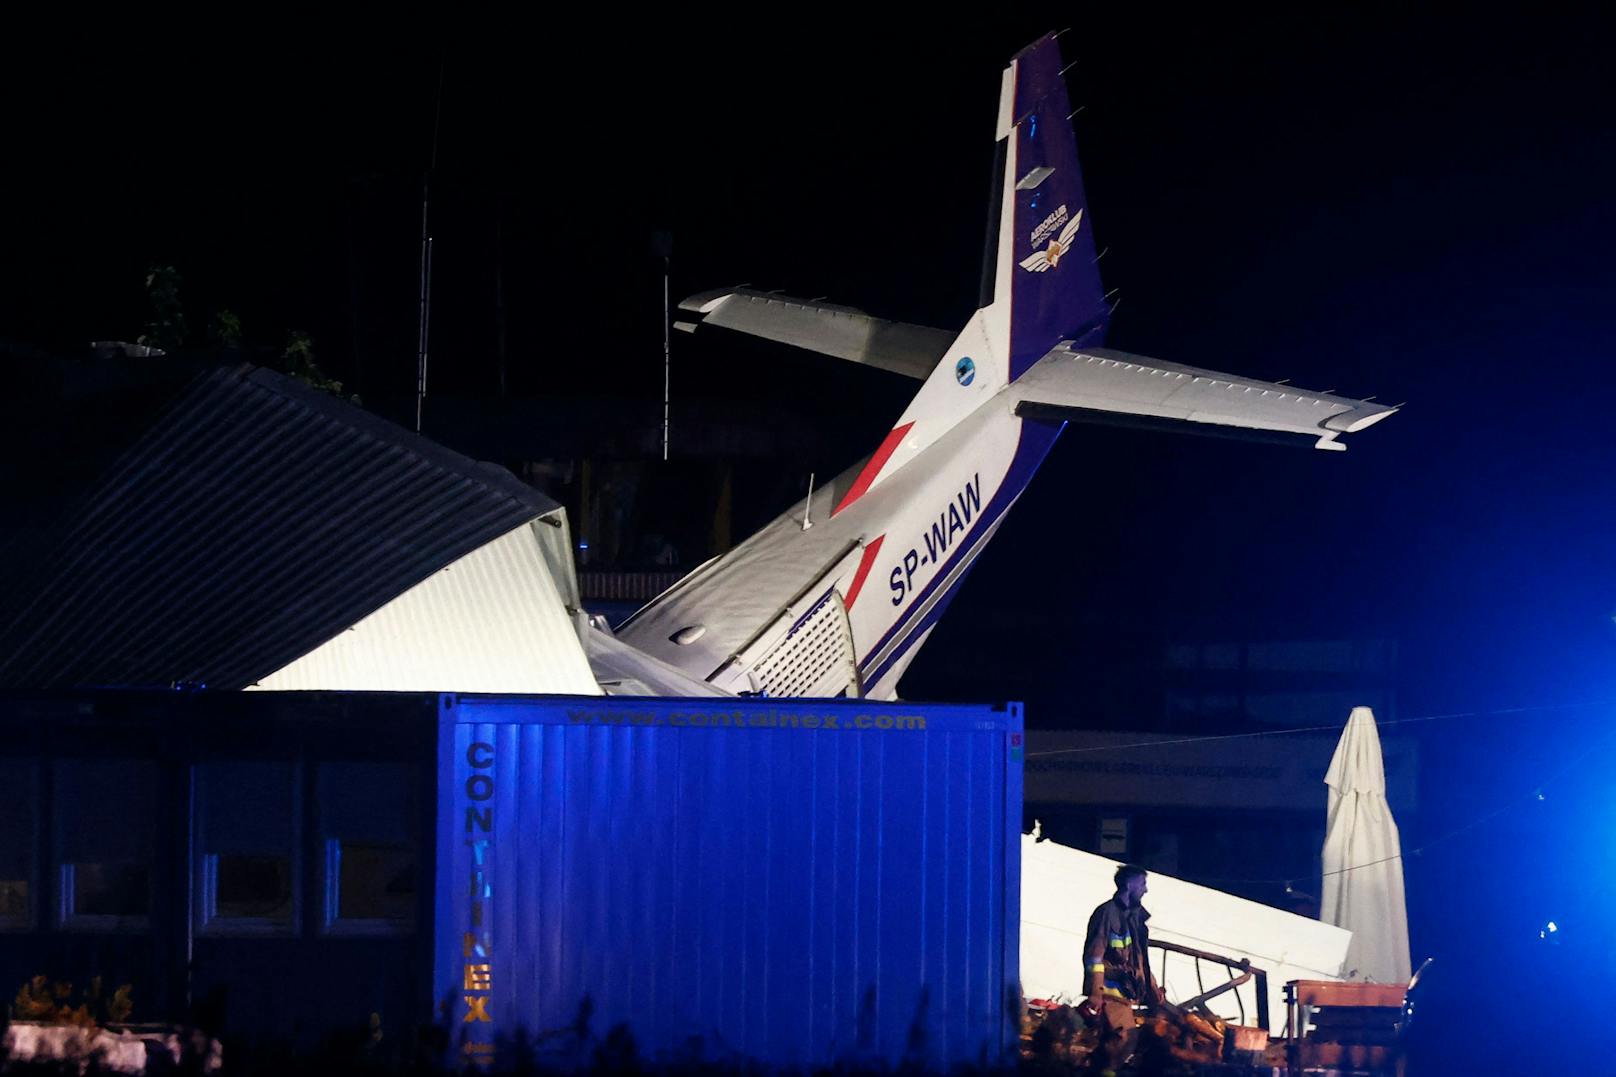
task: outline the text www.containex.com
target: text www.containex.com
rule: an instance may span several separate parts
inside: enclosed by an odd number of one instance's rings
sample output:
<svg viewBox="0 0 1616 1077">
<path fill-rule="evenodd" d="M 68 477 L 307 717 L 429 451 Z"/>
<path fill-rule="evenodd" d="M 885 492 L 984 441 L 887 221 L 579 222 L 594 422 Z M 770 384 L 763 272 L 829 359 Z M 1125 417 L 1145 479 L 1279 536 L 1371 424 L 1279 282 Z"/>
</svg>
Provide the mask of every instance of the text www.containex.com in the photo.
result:
<svg viewBox="0 0 1616 1077">
<path fill-rule="evenodd" d="M 926 716 L 918 714 L 855 713 L 847 714 L 833 712 L 811 713 L 772 710 L 736 711 L 729 712 L 702 710 L 680 711 L 598 710 L 572 709 L 567 712 L 569 724 L 623 726 L 720 727 L 747 729 L 862 730 L 900 731 L 920 731 L 926 728 Z"/>
</svg>

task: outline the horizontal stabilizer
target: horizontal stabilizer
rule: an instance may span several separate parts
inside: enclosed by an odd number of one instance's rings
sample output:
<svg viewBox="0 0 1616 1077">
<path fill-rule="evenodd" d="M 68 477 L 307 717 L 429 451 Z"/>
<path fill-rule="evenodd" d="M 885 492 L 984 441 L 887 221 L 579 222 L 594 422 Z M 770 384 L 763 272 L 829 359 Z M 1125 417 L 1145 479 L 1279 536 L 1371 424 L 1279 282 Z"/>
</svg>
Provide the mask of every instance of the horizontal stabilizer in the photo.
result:
<svg viewBox="0 0 1616 1077">
<path fill-rule="evenodd" d="M 879 319 L 852 308 L 740 288 L 705 293 L 688 298 L 678 305 L 682 318 L 674 327 L 693 332 L 700 325 L 711 325 L 919 379 L 927 378 L 952 343 L 956 334 L 943 330 Z"/>
<path fill-rule="evenodd" d="M 1299 389 L 1291 385 L 1258 381 L 1098 348 L 1077 350 L 1064 345 L 1045 356 L 1013 386 L 1020 415 L 1122 423 L 1135 416 L 1146 425 L 1188 423 L 1239 431 L 1306 437 L 1320 449 L 1344 449 L 1337 436 L 1362 430 L 1396 411 L 1397 407 Z"/>
</svg>

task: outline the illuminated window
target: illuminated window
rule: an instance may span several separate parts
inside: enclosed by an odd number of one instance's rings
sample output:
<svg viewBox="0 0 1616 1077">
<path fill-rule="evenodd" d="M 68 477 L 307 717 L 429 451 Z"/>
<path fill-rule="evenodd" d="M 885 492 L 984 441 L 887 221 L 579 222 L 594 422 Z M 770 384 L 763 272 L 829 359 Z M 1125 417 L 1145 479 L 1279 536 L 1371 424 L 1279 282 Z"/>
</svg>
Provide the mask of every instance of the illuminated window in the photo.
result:
<svg viewBox="0 0 1616 1077">
<path fill-rule="evenodd" d="M 198 863 L 196 867 L 198 927 L 209 934 L 293 934 L 297 927 L 297 766 L 279 762 L 216 762 L 196 766 L 196 802 Z"/>
<path fill-rule="evenodd" d="M 0 759 L 0 929 L 28 929 L 34 925 L 35 880 L 37 837 L 37 767 L 32 760 Z"/>
<path fill-rule="evenodd" d="M 324 850 L 325 931 L 336 934 L 401 934 L 414 930 L 420 896 L 419 863 L 420 827 L 416 769 L 410 765 L 387 763 L 321 763 L 317 773 L 318 824 Z"/>
<path fill-rule="evenodd" d="M 154 835 L 156 828 L 157 767 L 154 762 L 133 760 L 65 759 L 53 763 L 56 851 L 60 873 L 59 916 L 63 928 L 95 931 L 130 931 L 147 929 L 152 908 Z"/>
</svg>

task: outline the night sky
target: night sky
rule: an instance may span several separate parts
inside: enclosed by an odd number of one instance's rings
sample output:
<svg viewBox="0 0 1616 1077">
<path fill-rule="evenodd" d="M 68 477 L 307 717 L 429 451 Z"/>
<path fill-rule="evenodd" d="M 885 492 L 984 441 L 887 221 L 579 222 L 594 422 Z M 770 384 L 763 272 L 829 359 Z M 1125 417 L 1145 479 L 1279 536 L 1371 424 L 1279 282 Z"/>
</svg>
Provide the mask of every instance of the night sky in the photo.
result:
<svg viewBox="0 0 1616 1077">
<path fill-rule="evenodd" d="M 1587 15 L 1409 13 L 1388 8 L 1272 16 L 1117 5 L 1039 9 L 998 6 L 924 23 L 686 9 L 664 22 L 609 9 L 592 20 L 473 25 L 389 12 L 364 25 L 129 26 L 94 41 L 54 32 L 0 64 L 6 107 L 0 266 L 0 340 L 55 347 L 140 333 L 146 264 L 178 267 L 194 329 L 221 307 L 239 313 L 249 337 L 274 344 L 294 327 L 312 334 L 320 363 L 371 401 L 406 397 L 413 383 L 419 194 L 442 71 L 435 196 L 434 392 L 491 394 L 498 380 L 492 319 L 495 257 L 504 262 L 512 393 L 651 396 L 660 390 L 660 277 L 649 233 L 672 230 L 674 296 L 743 281 L 941 327 L 961 326 L 975 303 L 999 69 L 1020 45 L 1061 26 L 1090 207 L 1107 286 L 1121 289 L 1109 345 L 1178 362 L 1408 405 L 1334 454 L 1100 429 L 1069 429 L 904 682 L 912 697 L 1026 699 L 1036 725 L 1085 720 L 1084 688 L 1134 640 L 1178 628 L 1190 639 L 1391 637 L 1399 640 L 1402 716 L 1616 698 L 1616 440 L 1607 416 L 1616 382 L 1616 140 L 1608 26 Z M 1410 867 L 1411 900 L 1434 909 L 1463 875 L 1493 917 L 1468 936 L 1500 960 L 1543 889 L 1592 911 L 1612 894 L 1613 805 L 1602 784 L 1583 781 L 1572 809 L 1490 822 L 1435 868 Z M 1448 723 L 1427 739 L 1424 837 L 1475 817 L 1578 756 L 1611 757 L 1607 707 Z M 799 468 L 832 473 L 875 444 L 914 387 L 901 379 L 764 348 L 746 353 L 678 338 L 675 395 L 792 401 L 845 430 L 851 453 Z M 1462 934 L 1449 923 L 1415 939 L 1416 959 Z M 1508 884 L 1466 870 L 1504 851 Z"/>
<path fill-rule="evenodd" d="M 1055 587 L 1066 617 L 1145 624 L 1242 620 L 1291 634 L 1378 631 L 1404 640 L 1414 711 L 1613 694 L 1612 440 L 1603 421 L 1613 339 L 1610 197 L 1616 166 L 1601 29 L 1591 21 L 1391 15 L 1207 19 L 1055 10 L 974 25 L 852 24 L 828 17 L 778 29 L 601 19 L 530 32 L 421 19 L 296 31 L 275 23 L 158 43 L 159 28 L 20 54 L 5 69 L 9 114 L 0 339 L 50 347 L 139 334 L 146 264 L 177 266 L 194 338 L 218 308 L 237 312 L 249 339 L 279 345 L 291 328 L 312 334 L 320 364 L 371 400 L 406 397 L 413 385 L 419 194 L 442 71 L 435 205 L 434 393 L 486 394 L 496 387 L 492 265 L 504 251 L 510 389 L 519 396 L 605 392 L 654 398 L 660 388 L 660 283 L 649 232 L 674 231 L 674 295 L 745 281 L 943 327 L 962 325 L 975 302 L 998 70 L 1011 52 L 1049 26 L 1073 25 L 1063 41 L 1106 286 L 1121 289 L 1110 345 L 1167 359 L 1409 405 L 1340 455 L 1102 431 L 1069 430 L 916 669 L 910 690 L 1026 697 L 1020 667 L 973 686 L 933 665 L 992 643 L 969 637 L 973 611 L 1046 608 Z M 866 452 L 914 388 L 901 379 L 771 350 L 746 354 L 680 337 L 675 394 L 802 401 Z M 1057 630 L 1015 644 L 1040 669 L 1075 661 Z M 803 460 L 801 470 L 838 471 L 847 457 Z"/>
</svg>

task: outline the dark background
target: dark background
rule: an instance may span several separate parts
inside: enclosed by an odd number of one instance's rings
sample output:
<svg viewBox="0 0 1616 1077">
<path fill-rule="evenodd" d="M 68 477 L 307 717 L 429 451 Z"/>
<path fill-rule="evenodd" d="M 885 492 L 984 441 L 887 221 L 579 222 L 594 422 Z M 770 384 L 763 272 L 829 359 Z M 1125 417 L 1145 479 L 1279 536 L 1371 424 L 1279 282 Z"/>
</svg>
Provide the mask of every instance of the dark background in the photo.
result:
<svg viewBox="0 0 1616 1077">
<path fill-rule="evenodd" d="M 175 265 L 194 335 L 222 308 L 239 314 L 249 340 L 277 347 L 292 329 L 309 333 L 322 368 L 379 409 L 406 400 L 414 384 L 420 190 L 440 103 L 434 188 L 433 394 L 468 398 L 498 393 L 494 267 L 502 267 L 511 397 L 656 399 L 661 387 L 661 276 L 650 233 L 672 230 L 674 296 L 743 281 L 945 328 L 963 324 L 975 301 L 998 74 L 1009 55 L 1044 31 L 1061 26 L 1090 206 L 1107 286 L 1121 288 L 1110 345 L 1195 365 L 1409 404 L 1338 454 L 1104 430 L 1069 429 L 903 683 L 915 698 L 1026 699 L 1031 725 L 1125 724 L 1140 652 L 1162 638 L 1385 637 L 1400 643 L 1399 718 L 1616 699 L 1615 441 L 1609 420 L 1616 335 L 1616 144 L 1606 22 L 1589 13 L 1507 9 L 1411 13 L 1383 7 L 1289 15 L 1120 5 L 923 11 L 903 22 L 826 9 L 691 9 L 660 19 L 605 5 L 528 20 L 455 21 L 430 10 L 381 10 L 362 23 L 286 16 L 12 27 L 0 69 L 6 127 L 0 157 L 0 341 L 57 351 L 143 331 L 147 265 Z M 1408 864 L 1415 960 L 1436 953 L 1437 1028 L 1544 1018 L 1608 967 L 1616 889 L 1609 705 L 1422 723 L 1423 806 L 1404 843 L 1442 842 Z M 675 339 L 675 439 L 682 396 L 756 407 L 785 400 L 827 431 L 786 478 L 837 471 L 877 442 L 914 387 L 901 379 L 782 351 Z M 738 528 L 782 508 L 737 504 Z M 1537 939 L 1549 918 L 1561 924 L 1559 947 Z"/>
</svg>

